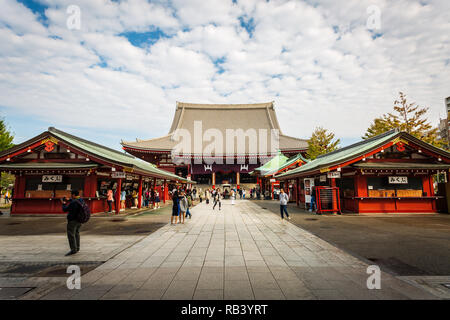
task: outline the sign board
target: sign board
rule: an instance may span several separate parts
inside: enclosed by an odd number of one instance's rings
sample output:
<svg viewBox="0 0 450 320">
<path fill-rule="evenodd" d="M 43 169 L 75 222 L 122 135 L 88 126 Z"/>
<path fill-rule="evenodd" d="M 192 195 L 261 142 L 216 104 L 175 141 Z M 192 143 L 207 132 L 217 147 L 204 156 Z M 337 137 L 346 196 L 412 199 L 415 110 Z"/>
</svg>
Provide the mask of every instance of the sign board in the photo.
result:
<svg viewBox="0 0 450 320">
<path fill-rule="evenodd" d="M 112 178 L 124 178 L 126 177 L 126 173 L 124 172 L 112 172 L 111 175 Z"/>
<path fill-rule="evenodd" d="M 42 182 L 51 183 L 58 183 L 62 182 L 62 175 L 43 175 L 42 178 Z"/>
<path fill-rule="evenodd" d="M 341 173 L 338 171 L 335 171 L 331 172 L 327 172 L 327 177 L 331 179 L 332 178 L 341 178 Z"/>
<path fill-rule="evenodd" d="M 305 178 L 304 180 L 305 198 L 305 204 L 307 203 L 311 203 L 311 197 L 312 189 L 314 186 L 314 179 Z"/>
<path fill-rule="evenodd" d="M 321 175 L 320 178 L 320 182 L 326 182 L 326 180 L 327 176 L 325 175 Z"/>
<path fill-rule="evenodd" d="M 408 180 L 407 176 L 389 176 L 389 184 L 408 184 Z"/>
</svg>

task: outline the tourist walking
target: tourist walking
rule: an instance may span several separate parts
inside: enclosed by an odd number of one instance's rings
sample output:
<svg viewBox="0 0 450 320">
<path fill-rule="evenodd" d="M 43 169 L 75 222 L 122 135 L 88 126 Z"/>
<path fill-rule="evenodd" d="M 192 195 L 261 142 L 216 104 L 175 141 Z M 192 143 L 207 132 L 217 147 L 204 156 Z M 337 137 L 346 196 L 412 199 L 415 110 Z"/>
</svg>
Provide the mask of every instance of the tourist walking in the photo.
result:
<svg viewBox="0 0 450 320">
<path fill-rule="evenodd" d="M 179 216 L 180 210 L 178 193 L 175 188 L 174 191 L 172 193 L 172 200 L 173 204 L 172 209 L 171 224 L 175 223 L 173 222 L 177 223 L 177 219 Z"/>
<path fill-rule="evenodd" d="M 202 188 L 199 188 L 199 199 L 201 204 L 203 199 L 204 198 L 204 194 Z"/>
<path fill-rule="evenodd" d="M 121 192 L 120 199 L 120 211 L 121 211 L 125 210 L 126 206 L 126 190 L 122 190 Z"/>
<path fill-rule="evenodd" d="M 207 188 L 205 196 L 206 202 L 206 204 L 209 204 L 211 195 L 209 188 L 208 190 Z"/>
<path fill-rule="evenodd" d="M 221 209 L 221 203 L 220 196 L 221 198 L 220 188 L 216 189 L 218 190 L 214 190 L 214 193 L 213 198 L 214 200 L 213 211 L 218 203 L 219 205 L 219 212 Z"/>
<path fill-rule="evenodd" d="M 281 220 L 285 219 L 284 218 L 284 213 L 285 213 L 288 220 L 290 220 L 289 213 L 288 215 L 287 208 L 287 204 L 289 199 L 287 194 L 284 191 L 284 189 L 281 189 L 279 197 L 280 203 L 280 208 Z"/>
<path fill-rule="evenodd" d="M 160 208 L 160 198 L 159 193 L 156 189 L 155 192 L 155 196 L 154 194 L 155 199 L 154 197 L 155 208 L 158 209 Z"/>
<path fill-rule="evenodd" d="M 242 191 L 242 198 L 245 199 L 246 192 L 244 188 Z"/>
<path fill-rule="evenodd" d="M 83 213 L 83 204 L 84 200 L 79 197 L 79 193 L 76 189 L 71 192 L 71 199 L 67 199 L 65 198 L 61 199 L 62 203 L 62 210 L 67 213 L 67 234 L 70 250 L 66 255 L 67 256 L 75 254 L 80 250 L 80 230 L 81 224 L 80 218 Z"/>
<path fill-rule="evenodd" d="M 183 223 L 184 225 L 185 220 L 185 216 L 188 209 L 188 201 L 186 195 L 182 192 L 180 196 L 179 205 L 180 209 L 180 213 L 179 218 L 180 216 L 179 222 Z"/>
<path fill-rule="evenodd" d="M 113 193 L 112 189 L 108 189 L 107 192 L 107 199 L 108 209 L 108 213 L 112 213 L 112 204 L 114 200 L 113 199 Z"/>
<path fill-rule="evenodd" d="M 187 199 L 188 204 L 186 212 L 186 217 L 187 219 L 188 215 L 190 220 L 192 216 L 189 209 L 192 208 L 193 202 L 192 193 L 188 193 L 186 197 Z"/>
<path fill-rule="evenodd" d="M 10 197 L 10 194 L 8 188 L 5 193 L 5 204 L 10 202 L 10 199 L 9 201 Z"/>
<path fill-rule="evenodd" d="M 137 196 L 138 198 L 138 195 L 136 191 L 137 190 L 133 190 L 132 195 L 132 202 L 133 200 L 132 208 L 137 208 L 138 201 Z"/>
<path fill-rule="evenodd" d="M 235 200 L 236 194 L 234 190 L 234 188 L 231 192 L 231 204 L 233 205 L 235 204 Z"/>
<path fill-rule="evenodd" d="M 316 211 L 317 206 L 316 205 L 316 189 L 317 188 L 313 187 L 311 189 L 311 201 L 309 211 L 312 212 L 312 211 Z"/>
</svg>

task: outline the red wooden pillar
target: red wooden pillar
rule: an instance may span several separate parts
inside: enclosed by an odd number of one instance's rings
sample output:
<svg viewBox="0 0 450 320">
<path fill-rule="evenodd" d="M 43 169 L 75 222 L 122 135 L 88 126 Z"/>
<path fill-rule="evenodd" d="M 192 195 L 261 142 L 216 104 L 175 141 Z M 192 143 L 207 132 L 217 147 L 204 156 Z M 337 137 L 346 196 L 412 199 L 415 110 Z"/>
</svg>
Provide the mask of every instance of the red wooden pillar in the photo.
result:
<svg viewBox="0 0 450 320">
<path fill-rule="evenodd" d="M 240 187 L 240 173 L 238 172 L 236 172 L 236 179 L 237 189 L 241 188 Z"/>
<path fill-rule="evenodd" d="M 168 192 L 167 188 L 168 190 L 168 187 L 165 179 L 163 182 L 163 189 L 162 191 L 163 195 L 162 193 L 163 203 L 167 202 L 166 201 L 166 192 Z"/>
<path fill-rule="evenodd" d="M 20 186 L 19 188 L 20 183 L 19 183 L 20 181 L 23 177 L 16 174 L 15 177 L 14 187 L 14 191 L 11 195 L 12 203 L 10 211 L 11 214 L 14 214 L 16 211 L 16 202 L 15 198 L 24 196 L 24 194 L 20 194 L 19 192 Z"/>
<path fill-rule="evenodd" d="M 216 176 L 215 178 L 215 172 L 213 172 L 212 175 L 212 188 L 215 189 L 215 180 Z"/>
<path fill-rule="evenodd" d="M 84 187 L 83 192 L 83 197 L 94 197 L 96 196 L 97 186 L 97 176 L 95 173 L 91 173 L 91 174 L 86 176 L 85 179 Z"/>
<path fill-rule="evenodd" d="M 142 183 L 143 181 L 142 176 L 139 176 L 138 191 L 138 209 L 141 209 L 142 205 Z"/>
<path fill-rule="evenodd" d="M 299 206 L 299 199 L 300 195 L 299 190 L 299 178 L 296 178 L 295 192 L 296 196 L 296 205 Z"/>
<path fill-rule="evenodd" d="M 122 179 L 120 178 L 118 179 L 117 180 L 117 186 L 115 198 L 115 207 L 116 213 L 117 215 L 120 211 L 121 202 L 120 199 L 121 195 L 121 191 Z"/>
<path fill-rule="evenodd" d="M 337 212 L 337 201 L 340 199 L 337 199 L 337 194 L 333 192 L 332 195 L 332 203 L 333 213 Z M 336 187 L 336 180 L 335 178 L 331 178 L 331 187 Z"/>
<path fill-rule="evenodd" d="M 273 195 L 274 188 L 274 184 L 275 183 L 271 182 L 271 199 L 274 200 L 274 193 Z"/>
</svg>

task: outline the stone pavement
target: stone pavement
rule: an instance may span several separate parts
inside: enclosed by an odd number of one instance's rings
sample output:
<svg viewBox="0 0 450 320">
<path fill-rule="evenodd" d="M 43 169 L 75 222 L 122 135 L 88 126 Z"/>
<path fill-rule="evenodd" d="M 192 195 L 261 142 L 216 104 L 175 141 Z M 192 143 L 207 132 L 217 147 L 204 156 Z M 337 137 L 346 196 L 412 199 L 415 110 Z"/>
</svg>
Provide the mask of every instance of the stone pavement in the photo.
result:
<svg viewBox="0 0 450 320">
<path fill-rule="evenodd" d="M 164 226 L 80 278 L 82 290 L 70 290 L 61 285 L 53 290 L 27 294 L 21 299 L 238 299 L 437 299 L 434 295 L 385 273 L 381 274 L 381 290 L 367 290 L 367 264 L 287 221 L 283 221 L 276 215 L 262 209 L 250 201 L 242 200 L 233 205 L 228 201 L 223 201 L 222 211 L 212 210 L 212 205 L 200 204 L 192 210 L 193 217 L 184 224 Z"/>
</svg>

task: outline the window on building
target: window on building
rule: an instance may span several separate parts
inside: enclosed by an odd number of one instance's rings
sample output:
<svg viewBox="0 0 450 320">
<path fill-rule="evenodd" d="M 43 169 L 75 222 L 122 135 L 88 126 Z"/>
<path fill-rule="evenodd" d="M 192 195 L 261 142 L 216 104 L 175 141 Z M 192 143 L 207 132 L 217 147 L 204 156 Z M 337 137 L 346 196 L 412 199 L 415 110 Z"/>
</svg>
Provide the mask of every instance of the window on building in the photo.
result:
<svg viewBox="0 0 450 320">
<path fill-rule="evenodd" d="M 423 196 L 423 186 L 421 177 L 406 176 L 402 183 L 390 183 L 388 175 L 381 177 L 367 177 L 367 183 L 368 193 L 369 197 L 419 197 Z"/>
<path fill-rule="evenodd" d="M 26 186 L 25 197 L 30 198 L 55 198 L 70 197 L 72 190 L 78 190 L 81 196 L 83 195 L 84 183 L 84 177 L 80 177 L 62 176 L 62 182 L 43 182 L 43 176 L 36 176 L 34 177 L 28 177 L 26 180 Z"/>
</svg>

